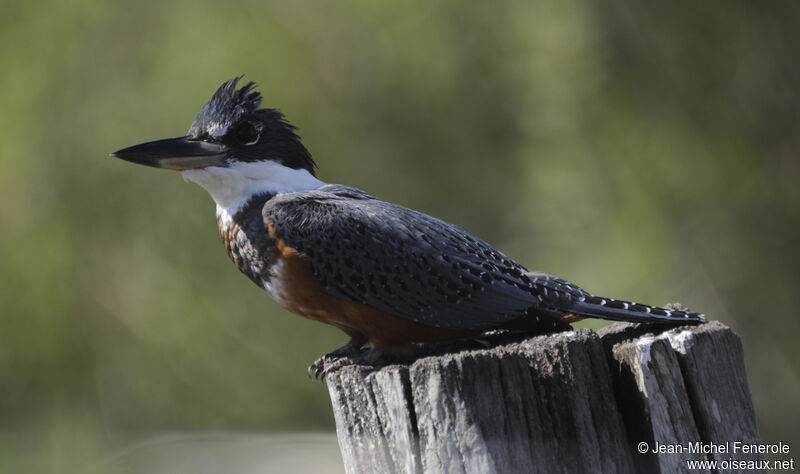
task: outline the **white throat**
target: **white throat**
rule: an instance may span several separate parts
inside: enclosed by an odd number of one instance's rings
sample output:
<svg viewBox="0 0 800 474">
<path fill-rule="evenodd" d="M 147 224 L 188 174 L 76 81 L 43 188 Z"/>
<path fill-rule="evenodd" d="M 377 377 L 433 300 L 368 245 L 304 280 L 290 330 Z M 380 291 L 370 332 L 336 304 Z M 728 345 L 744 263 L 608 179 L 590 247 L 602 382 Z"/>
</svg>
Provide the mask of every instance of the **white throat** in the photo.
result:
<svg viewBox="0 0 800 474">
<path fill-rule="evenodd" d="M 272 161 L 262 161 L 258 162 L 236 162 L 227 167 L 211 167 L 200 169 L 183 170 L 182 174 L 185 180 L 194 182 L 205 188 L 214 200 L 217 206 L 217 217 L 226 220 L 230 218 L 255 195 L 267 193 L 271 194 L 306 191 L 316 189 L 326 184 L 304 169 L 293 169 Z"/>
</svg>

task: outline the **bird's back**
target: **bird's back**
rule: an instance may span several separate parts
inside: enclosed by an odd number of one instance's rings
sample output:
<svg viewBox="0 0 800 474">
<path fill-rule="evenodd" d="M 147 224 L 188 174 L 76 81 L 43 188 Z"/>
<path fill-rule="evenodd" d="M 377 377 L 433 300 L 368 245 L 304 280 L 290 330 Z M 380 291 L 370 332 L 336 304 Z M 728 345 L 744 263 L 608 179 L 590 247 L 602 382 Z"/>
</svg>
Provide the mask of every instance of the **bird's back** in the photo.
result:
<svg viewBox="0 0 800 474">
<path fill-rule="evenodd" d="M 533 274 L 517 262 L 461 228 L 424 214 L 380 200 L 360 190 L 338 185 L 328 185 L 313 191 L 277 195 L 264 204 L 264 219 L 273 225 L 277 236 L 307 258 L 310 270 L 326 291 L 341 299 L 373 306 L 383 311 L 432 327 L 481 331 L 499 327 L 531 314 L 542 302 L 542 291 L 536 291 L 538 274 Z M 558 318 L 542 314 L 540 324 L 554 330 L 563 326 Z M 554 301 L 569 291 L 583 291 L 574 286 L 558 288 L 554 285 L 549 296 Z"/>
</svg>

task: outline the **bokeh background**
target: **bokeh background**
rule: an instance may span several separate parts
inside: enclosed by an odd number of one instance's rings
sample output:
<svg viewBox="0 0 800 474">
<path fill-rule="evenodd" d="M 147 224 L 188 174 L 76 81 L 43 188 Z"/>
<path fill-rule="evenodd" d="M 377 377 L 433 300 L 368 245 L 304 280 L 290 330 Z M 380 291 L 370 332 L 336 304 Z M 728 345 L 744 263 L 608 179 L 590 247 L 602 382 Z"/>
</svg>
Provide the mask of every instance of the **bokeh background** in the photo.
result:
<svg viewBox="0 0 800 474">
<path fill-rule="evenodd" d="M 763 441 L 797 443 L 800 423 L 799 297 L 800 237 L 800 8 L 794 2 L 603 2 L 595 0 L 466 2 L 457 0 L 403 2 L 123 1 L 3 1 L 0 5 L 0 345 L 0 471 L 5 472 L 108 472 L 109 466 L 146 470 L 137 452 L 181 436 L 280 436 L 290 432 L 302 447 L 305 433 L 333 433 L 333 423 L 326 388 L 304 376 L 308 362 L 347 339 L 336 330 L 286 313 L 235 269 L 219 243 L 211 198 L 175 173 L 136 166 L 108 157 L 110 151 L 145 140 L 181 135 L 220 82 L 243 73 L 259 84 L 267 106 L 280 108 L 296 126 L 317 160 L 323 181 L 347 184 L 464 226 L 530 267 L 568 278 L 595 293 L 657 304 L 677 301 L 730 325 L 743 339 L 748 373 Z M 336 470 L 335 449 L 304 450 L 306 459 L 333 453 L 328 467 Z"/>
</svg>

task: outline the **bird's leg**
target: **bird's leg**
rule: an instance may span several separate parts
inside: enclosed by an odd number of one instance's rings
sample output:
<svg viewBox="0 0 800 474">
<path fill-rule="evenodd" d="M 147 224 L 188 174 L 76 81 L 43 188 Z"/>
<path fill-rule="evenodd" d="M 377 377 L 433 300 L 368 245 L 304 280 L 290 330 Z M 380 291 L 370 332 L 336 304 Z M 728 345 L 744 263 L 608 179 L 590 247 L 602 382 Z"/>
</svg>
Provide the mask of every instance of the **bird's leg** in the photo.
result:
<svg viewBox="0 0 800 474">
<path fill-rule="evenodd" d="M 329 370 L 326 366 L 326 361 L 330 361 L 329 367 L 339 361 L 344 361 L 348 357 L 354 356 L 362 352 L 362 348 L 366 342 L 364 338 L 351 335 L 351 339 L 347 343 L 340 347 L 325 354 L 314 361 L 308 368 L 308 377 L 318 379 L 320 375 L 328 372 Z"/>
<path fill-rule="evenodd" d="M 388 355 L 373 346 L 346 357 L 337 358 L 330 361 L 330 363 L 324 364 L 324 368 L 318 378 L 324 381 L 327 375 L 336 371 L 349 364 L 356 363 L 363 365 L 368 365 L 372 366 L 386 363 Z"/>
</svg>

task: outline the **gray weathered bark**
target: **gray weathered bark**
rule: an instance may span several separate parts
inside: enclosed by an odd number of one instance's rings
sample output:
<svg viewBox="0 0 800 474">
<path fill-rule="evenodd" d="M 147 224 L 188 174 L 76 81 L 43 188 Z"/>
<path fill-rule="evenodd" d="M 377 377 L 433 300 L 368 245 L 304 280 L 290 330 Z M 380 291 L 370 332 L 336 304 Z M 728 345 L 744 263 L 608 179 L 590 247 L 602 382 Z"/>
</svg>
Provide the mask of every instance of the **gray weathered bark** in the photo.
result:
<svg viewBox="0 0 800 474">
<path fill-rule="evenodd" d="M 638 472 L 673 472 L 685 470 L 685 459 L 738 458 L 732 455 L 637 453 L 639 443 L 672 445 L 711 441 L 721 444 L 731 441 L 758 442 L 755 418 L 743 366 L 741 342 L 730 329 L 714 322 L 700 326 L 675 328 L 653 335 L 653 327 L 617 323 L 598 332 L 581 330 L 517 340 L 506 338 L 497 347 L 477 349 L 454 345 L 432 349 L 446 352 L 419 358 L 408 365 L 393 365 L 377 368 L 349 364 L 327 377 L 345 467 L 348 473 L 391 472 Z"/>
</svg>

